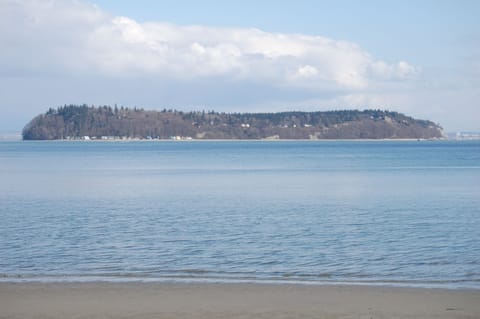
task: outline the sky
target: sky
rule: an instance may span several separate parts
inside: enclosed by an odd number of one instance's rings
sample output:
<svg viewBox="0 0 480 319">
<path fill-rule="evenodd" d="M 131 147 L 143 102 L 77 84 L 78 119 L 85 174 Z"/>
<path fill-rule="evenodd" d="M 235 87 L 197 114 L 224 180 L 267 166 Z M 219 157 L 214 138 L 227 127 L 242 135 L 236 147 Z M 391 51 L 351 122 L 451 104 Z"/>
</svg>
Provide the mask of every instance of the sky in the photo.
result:
<svg viewBox="0 0 480 319">
<path fill-rule="evenodd" d="M 36 115 L 65 104 L 114 105 L 151 109 L 206 110 L 237 112 L 316 111 L 345 109 L 386 109 L 439 123 L 447 132 L 462 131 L 480 131 L 480 10 L 480 1 L 454 0 L 353 1 L 285 0 L 242 1 L 146 0 L 128 1 L 92 0 L 0 0 L 0 132 L 18 132 Z"/>
</svg>

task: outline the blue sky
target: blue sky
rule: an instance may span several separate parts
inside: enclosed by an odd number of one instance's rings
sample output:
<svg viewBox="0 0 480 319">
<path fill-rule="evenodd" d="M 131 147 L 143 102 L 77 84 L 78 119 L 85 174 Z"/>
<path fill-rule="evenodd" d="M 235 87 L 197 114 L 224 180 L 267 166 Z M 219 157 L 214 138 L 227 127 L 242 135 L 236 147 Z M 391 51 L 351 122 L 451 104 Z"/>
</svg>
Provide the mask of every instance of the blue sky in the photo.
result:
<svg viewBox="0 0 480 319">
<path fill-rule="evenodd" d="M 0 119 L 0 131 L 20 131 L 29 119 L 51 107 L 72 103 L 142 106 L 150 109 L 172 107 L 185 110 L 200 109 L 213 109 L 221 111 L 270 111 L 303 110 L 307 111 L 352 108 L 377 108 L 394 110 L 440 123 L 447 131 L 466 130 L 480 130 L 480 24 L 480 1 L 192 1 L 157 1 L 57 0 L 51 1 L 21 0 L 8 0 L 0 2 L 0 76 L 0 106 L 3 115 Z"/>
</svg>

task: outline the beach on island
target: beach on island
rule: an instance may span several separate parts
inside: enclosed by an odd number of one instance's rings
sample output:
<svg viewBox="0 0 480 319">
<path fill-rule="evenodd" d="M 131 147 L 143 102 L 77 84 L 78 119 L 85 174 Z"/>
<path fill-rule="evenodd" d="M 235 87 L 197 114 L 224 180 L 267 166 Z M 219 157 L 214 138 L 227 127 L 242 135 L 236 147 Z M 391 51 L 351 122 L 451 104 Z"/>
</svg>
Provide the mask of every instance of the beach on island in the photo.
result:
<svg viewBox="0 0 480 319">
<path fill-rule="evenodd" d="M 0 283 L 0 318 L 120 318 L 291 318 L 473 318 L 480 318 L 480 290 L 470 290 L 412 288 L 334 285 L 250 284 L 249 283 L 221 284 L 197 283 L 122 283 L 102 282 L 80 283 L 7 283 Z"/>
</svg>

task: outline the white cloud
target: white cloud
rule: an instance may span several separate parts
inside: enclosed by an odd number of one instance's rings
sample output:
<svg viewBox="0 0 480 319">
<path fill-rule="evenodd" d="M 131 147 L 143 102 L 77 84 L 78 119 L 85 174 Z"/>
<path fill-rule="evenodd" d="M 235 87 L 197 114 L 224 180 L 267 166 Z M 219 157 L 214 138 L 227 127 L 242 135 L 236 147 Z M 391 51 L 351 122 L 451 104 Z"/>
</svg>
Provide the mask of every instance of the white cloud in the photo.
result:
<svg viewBox="0 0 480 319">
<path fill-rule="evenodd" d="M 95 6 L 76 1 L 43 1 L 27 0 L 23 1 L 7 1 L 1 3 L 2 17 L 9 17 L 2 27 L 1 38 L 17 39 L 18 41 L 3 42 L 8 52 L 27 50 L 12 60 L 1 53 L 2 60 L 8 59 L 9 68 L 24 68 L 25 64 L 39 69 L 50 68 L 67 72 L 89 72 L 119 76 L 127 76 L 143 74 L 156 75 L 161 78 L 190 79 L 223 76 L 251 81 L 268 81 L 272 84 L 280 86 L 290 85 L 315 89 L 334 88 L 344 90 L 365 88 L 380 75 L 381 79 L 402 79 L 414 74 L 416 69 L 404 61 L 392 65 L 373 59 L 368 53 L 353 43 L 309 35 L 270 33 L 255 29 L 218 28 L 200 26 L 181 26 L 158 22 L 140 23 L 126 17 L 115 17 L 103 12 Z M 35 56 L 35 62 L 31 61 L 32 52 Z"/>
<path fill-rule="evenodd" d="M 316 68 L 309 65 L 304 65 L 306 66 L 299 67 L 297 71 L 297 75 L 301 77 L 309 78 L 314 77 L 318 75 L 318 71 Z"/>
<path fill-rule="evenodd" d="M 413 66 L 404 61 L 399 62 L 394 64 L 388 64 L 383 61 L 375 61 L 369 65 L 371 72 L 373 76 L 383 80 L 387 80 L 392 79 L 400 80 L 412 78 L 416 76 L 420 73 L 420 69 Z"/>
<path fill-rule="evenodd" d="M 431 119 L 455 128 L 466 122 L 469 128 L 478 128 L 478 69 L 478 54 L 468 66 L 469 76 L 457 71 L 455 78 L 448 71 L 438 74 L 400 59 L 391 63 L 378 58 L 355 43 L 310 35 L 266 32 L 255 28 L 224 28 L 195 25 L 184 26 L 161 22 L 141 23 L 130 18 L 114 16 L 89 3 L 76 0 L 0 0 L 0 106 L 9 109 L 0 120 L 0 128 L 12 125 L 10 119 L 22 118 L 25 122 L 16 125 L 21 126 L 37 113 L 64 103 L 110 104 L 138 105 L 149 107 L 205 108 L 226 111 L 268 111 L 297 109 L 316 110 L 339 108 L 388 108 L 415 116 Z M 11 109 L 19 109 L 14 115 Z"/>
</svg>

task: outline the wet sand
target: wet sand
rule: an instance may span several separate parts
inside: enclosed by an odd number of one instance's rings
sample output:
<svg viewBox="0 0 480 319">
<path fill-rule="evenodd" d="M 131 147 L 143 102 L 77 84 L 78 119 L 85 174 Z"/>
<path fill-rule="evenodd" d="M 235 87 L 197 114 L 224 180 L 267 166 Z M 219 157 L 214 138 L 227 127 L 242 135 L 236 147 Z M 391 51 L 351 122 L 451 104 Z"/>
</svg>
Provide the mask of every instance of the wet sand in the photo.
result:
<svg viewBox="0 0 480 319">
<path fill-rule="evenodd" d="M 480 290 L 459 290 L 350 286 L 322 286 L 259 284 L 131 283 L 0 283 L 0 318 L 173 318 L 351 318 L 480 318 Z"/>
</svg>

